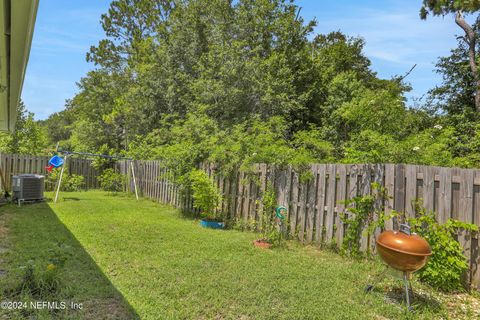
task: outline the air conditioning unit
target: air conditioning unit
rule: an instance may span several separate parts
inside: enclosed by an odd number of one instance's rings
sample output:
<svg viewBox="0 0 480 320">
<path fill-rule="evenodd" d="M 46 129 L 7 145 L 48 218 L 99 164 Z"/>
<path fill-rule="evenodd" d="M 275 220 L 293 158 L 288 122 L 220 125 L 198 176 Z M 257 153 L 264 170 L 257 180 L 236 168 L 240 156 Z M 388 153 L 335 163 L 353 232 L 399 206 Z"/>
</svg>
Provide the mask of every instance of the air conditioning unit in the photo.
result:
<svg viewBox="0 0 480 320">
<path fill-rule="evenodd" d="M 22 201 L 44 200 L 44 176 L 35 174 L 21 174 L 19 175 L 13 176 L 12 182 L 13 200 Z"/>
</svg>

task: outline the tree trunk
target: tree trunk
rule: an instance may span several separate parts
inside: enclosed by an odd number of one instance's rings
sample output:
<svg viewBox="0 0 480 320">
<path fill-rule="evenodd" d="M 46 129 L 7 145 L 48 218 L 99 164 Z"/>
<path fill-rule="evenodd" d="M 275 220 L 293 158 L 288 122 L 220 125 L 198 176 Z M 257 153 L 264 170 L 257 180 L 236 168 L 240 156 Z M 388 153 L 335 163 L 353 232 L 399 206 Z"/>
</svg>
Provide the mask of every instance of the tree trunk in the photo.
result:
<svg viewBox="0 0 480 320">
<path fill-rule="evenodd" d="M 480 81 L 479 76 L 477 70 L 478 70 L 476 62 L 476 54 L 475 50 L 476 44 L 476 37 L 475 32 L 471 26 L 465 21 L 462 11 L 457 11 L 455 18 L 456 24 L 464 30 L 466 37 L 466 41 L 469 47 L 469 63 L 474 79 L 476 87 L 475 92 L 475 107 L 478 113 L 480 111 Z"/>
</svg>

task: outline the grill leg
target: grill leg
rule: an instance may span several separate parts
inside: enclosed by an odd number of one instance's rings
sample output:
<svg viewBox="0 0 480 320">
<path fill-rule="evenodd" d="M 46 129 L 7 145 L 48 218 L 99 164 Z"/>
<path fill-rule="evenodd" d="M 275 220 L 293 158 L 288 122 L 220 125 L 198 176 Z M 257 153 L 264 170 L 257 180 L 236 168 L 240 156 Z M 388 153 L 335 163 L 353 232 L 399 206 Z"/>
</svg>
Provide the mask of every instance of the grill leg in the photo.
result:
<svg viewBox="0 0 480 320">
<path fill-rule="evenodd" d="M 414 299 L 414 292 L 412 284 L 412 282 L 413 281 L 409 280 L 409 288 L 411 293 L 411 297 L 410 298 L 412 302 Z M 410 278 L 411 280 L 411 277 Z"/>
<path fill-rule="evenodd" d="M 403 276 L 404 280 L 405 290 L 406 297 L 407 309 L 409 312 L 411 309 L 410 303 L 409 290 L 409 286 L 408 273 L 406 272 L 404 272 Z"/>
</svg>

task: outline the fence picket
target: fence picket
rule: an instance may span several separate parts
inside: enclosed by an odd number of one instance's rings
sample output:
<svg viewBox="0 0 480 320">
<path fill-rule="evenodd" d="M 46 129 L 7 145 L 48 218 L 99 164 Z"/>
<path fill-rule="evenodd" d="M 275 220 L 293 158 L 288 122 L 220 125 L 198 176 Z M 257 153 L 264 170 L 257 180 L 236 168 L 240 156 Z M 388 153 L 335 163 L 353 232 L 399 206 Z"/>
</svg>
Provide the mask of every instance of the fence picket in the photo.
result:
<svg viewBox="0 0 480 320">
<path fill-rule="evenodd" d="M 474 219 L 473 214 L 473 198 L 474 176 L 474 171 L 469 169 L 465 169 L 460 172 L 461 179 L 460 182 L 460 205 L 459 220 L 464 221 L 469 223 L 473 223 Z M 469 262 L 472 254 L 471 245 L 472 243 L 471 234 L 464 231 L 461 231 L 458 237 L 458 241 L 462 246 L 464 250 L 464 254 Z M 472 274 L 471 274 L 470 269 L 465 276 L 467 281 L 469 282 Z"/>
<path fill-rule="evenodd" d="M 298 239 L 302 242 L 304 242 L 305 233 L 306 215 L 308 212 L 306 209 L 306 200 L 307 196 L 306 194 L 308 191 L 308 184 L 302 181 L 299 185 L 299 195 L 297 215 L 297 222 L 299 226 L 299 232 Z"/>
<path fill-rule="evenodd" d="M 415 204 L 417 197 L 417 165 L 406 165 L 405 170 L 406 185 L 405 188 L 405 213 L 406 217 L 410 218 L 415 216 Z"/>
<path fill-rule="evenodd" d="M 365 165 L 359 165 L 361 175 L 359 188 L 360 190 L 360 195 L 364 196 L 372 194 L 371 193 L 371 166 L 367 164 L 363 164 Z M 361 240 L 360 247 L 362 251 L 366 251 L 369 245 L 368 240 L 368 239 L 365 235 L 367 227 L 365 224 L 363 227 Z"/>
<path fill-rule="evenodd" d="M 384 187 L 384 183 L 385 167 L 383 164 L 375 164 L 372 169 L 373 169 L 373 181 L 378 187 L 373 191 L 375 195 L 377 195 L 374 205 L 376 212 L 378 212 L 385 206 L 384 199 L 378 195 L 380 194 L 380 188 Z M 376 239 L 382 230 L 380 228 L 376 228 L 373 234 L 371 239 L 369 239 L 371 252 L 376 252 Z M 378 219 L 378 216 L 375 216 L 374 219 Z"/>
<path fill-rule="evenodd" d="M 336 229 L 335 232 L 336 242 L 339 247 L 342 245 L 344 233 L 344 225 L 340 215 L 344 212 L 345 206 L 345 202 L 347 194 L 347 169 L 346 165 L 341 164 L 337 165 L 339 178 L 338 180 L 337 195 L 336 207 L 337 207 L 335 218 Z"/>
<path fill-rule="evenodd" d="M 307 216 L 306 221 L 306 238 L 305 243 L 311 243 L 313 239 L 314 229 L 314 222 L 316 210 L 315 206 L 315 202 L 317 186 L 318 180 L 317 182 L 317 177 L 316 170 L 312 169 L 312 174 L 313 176 L 308 183 L 308 190 L 306 202 L 306 212 Z"/>
<path fill-rule="evenodd" d="M 325 242 L 330 243 L 333 237 L 334 229 L 335 202 L 336 194 L 336 165 L 332 164 L 327 165 L 328 180 L 326 196 L 327 200 L 327 204 L 326 223 L 325 225 L 326 229 L 326 237 Z"/>
<path fill-rule="evenodd" d="M 434 168 L 432 167 L 422 166 L 423 178 L 423 202 L 425 209 L 429 211 L 433 211 L 434 209 L 434 195 L 435 191 L 434 176 Z"/>
<path fill-rule="evenodd" d="M 323 240 L 324 221 L 325 215 L 325 204 L 326 196 L 325 198 L 326 182 L 326 164 L 318 164 L 316 170 L 317 180 L 316 207 L 315 230 L 315 241 L 317 245 L 321 245 Z"/>
<path fill-rule="evenodd" d="M 291 204 L 289 210 L 290 230 L 291 236 L 295 237 L 297 233 L 297 218 L 298 202 L 299 182 L 299 178 L 298 173 L 292 170 L 291 179 L 291 193 L 290 202 Z"/>
</svg>

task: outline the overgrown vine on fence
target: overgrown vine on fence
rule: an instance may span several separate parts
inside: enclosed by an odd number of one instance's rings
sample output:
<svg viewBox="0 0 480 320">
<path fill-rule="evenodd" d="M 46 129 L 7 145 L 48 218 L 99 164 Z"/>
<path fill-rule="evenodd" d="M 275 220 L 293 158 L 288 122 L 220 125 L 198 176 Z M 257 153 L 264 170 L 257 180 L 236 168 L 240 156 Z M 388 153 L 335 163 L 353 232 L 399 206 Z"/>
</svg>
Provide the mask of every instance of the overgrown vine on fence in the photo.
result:
<svg viewBox="0 0 480 320">
<path fill-rule="evenodd" d="M 273 246 L 278 247 L 283 245 L 286 235 L 286 230 L 280 226 L 275 215 L 275 211 L 277 206 L 276 199 L 276 195 L 272 184 L 269 180 L 267 183 L 266 189 L 262 197 L 262 201 L 263 207 L 261 217 L 260 231 L 262 234 L 263 239 L 272 244 Z M 287 219 L 281 222 L 285 226 L 287 223 Z"/>
<path fill-rule="evenodd" d="M 388 194 L 385 188 L 376 183 L 372 183 L 372 195 L 358 196 L 348 200 L 344 201 L 346 208 L 344 212 L 340 215 L 341 220 L 346 226 L 346 230 L 340 251 L 342 255 L 347 255 L 352 257 L 359 258 L 363 256 L 360 246 L 360 241 L 363 235 L 370 237 L 377 228 L 383 229 L 386 220 L 393 218 L 397 214 L 394 212 L 387 216 L 384 211 L 384 203 L 388 198 Z M 366 254 L 370 255 L 370 248 L 367 248 Z"/>
</svg>

